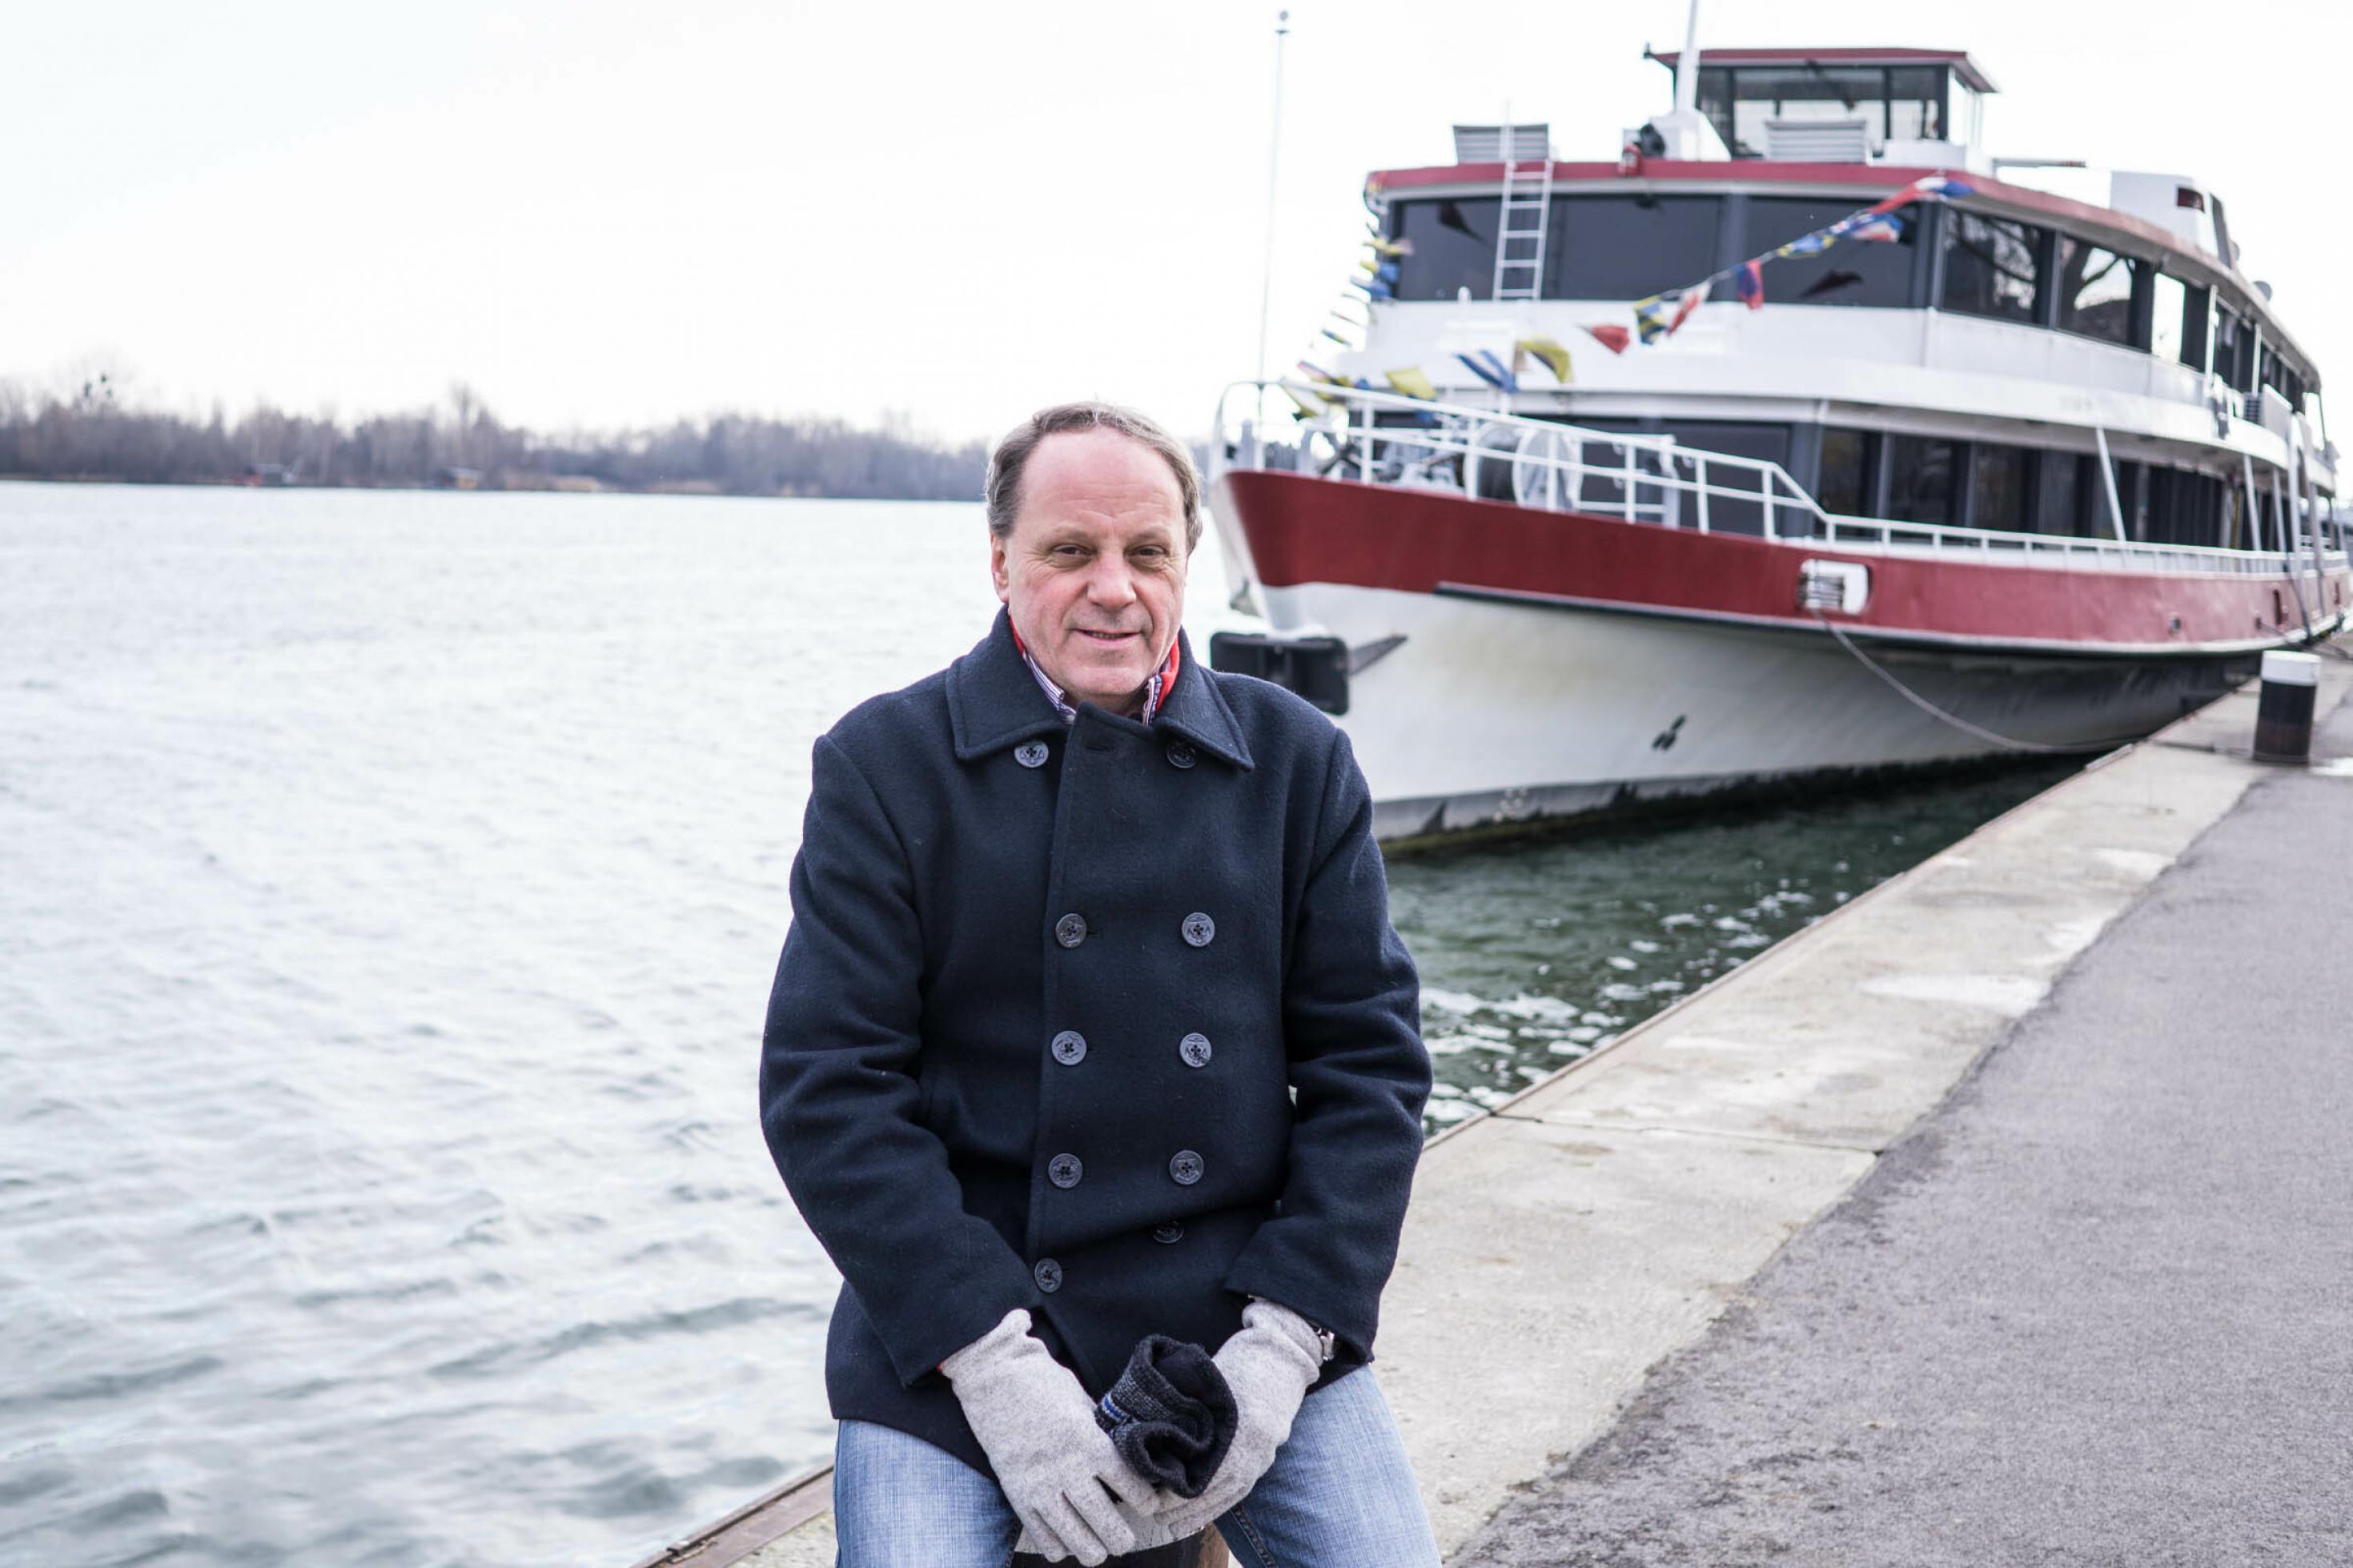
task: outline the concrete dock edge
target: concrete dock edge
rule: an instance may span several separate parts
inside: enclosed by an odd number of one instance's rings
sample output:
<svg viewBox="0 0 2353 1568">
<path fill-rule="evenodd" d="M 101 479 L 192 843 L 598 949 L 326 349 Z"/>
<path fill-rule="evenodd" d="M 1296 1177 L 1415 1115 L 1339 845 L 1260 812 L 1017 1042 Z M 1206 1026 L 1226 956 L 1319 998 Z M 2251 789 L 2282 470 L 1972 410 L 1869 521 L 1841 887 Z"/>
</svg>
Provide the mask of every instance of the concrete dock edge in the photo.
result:
<svg viewBox="0 0 2353 1568">
<path fill-rule="evenodd" d="M 1397 1273 L 1385 1300 L 1378 1373 L 1403 1426 L 1442 1551 L 1451 1555 L 1514 1494 L 1602 1435 L 1657 1362 L 1695 1340 L 1789 1238 L 1843 1197 L 1916 1120 L 1930 1111 L 2149 884 L 2232 806 L 2266 767 L 2249 759 L 2256 702 L 2253 682 L 2150 739 L 2105 757 L 1485 1114 L 1445 1131 L 1424 1153 Z M 801 1479 L 641 1564 L 817 1568 L 834 1560 L 825 1471 Z M 2353 689 L 2353 662 L 2326 661 L 2316 709 L 2325 717 Z"/>
</svg>

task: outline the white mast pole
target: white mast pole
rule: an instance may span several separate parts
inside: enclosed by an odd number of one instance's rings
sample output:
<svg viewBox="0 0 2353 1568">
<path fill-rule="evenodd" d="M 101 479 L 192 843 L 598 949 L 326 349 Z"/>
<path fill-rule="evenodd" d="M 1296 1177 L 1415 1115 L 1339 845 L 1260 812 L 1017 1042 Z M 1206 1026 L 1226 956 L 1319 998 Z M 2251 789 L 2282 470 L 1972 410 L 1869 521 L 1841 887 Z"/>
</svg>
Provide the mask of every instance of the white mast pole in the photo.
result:
<svg viewBox="0 0 2353 1568">
<path fill-rule="evenodd" d="M 1258 337 L 1257 378 L 1261 383 L 1270 378 L 1267 350 L 1271 315 L 1271 297 L 1277 207 L 1284 45 L 1287 37 L 1289 11 L 1279 10 L 1275 36 L 1273 82 L 1262 270 L 1261 306 Z M 1265 389 L 1262 385 L 1258 389 L 1259 415 L 1263 426 Z"/>
<path fill-rule="evenodd" d="M 1699 61 L 1700 16 L 1702 0 L 1690 0 L 1685 43 L 1678 66 L 1675 96 L 1675 108 L 1679 114 L 1690 114 L 1695 108 Z"/>
</svg>

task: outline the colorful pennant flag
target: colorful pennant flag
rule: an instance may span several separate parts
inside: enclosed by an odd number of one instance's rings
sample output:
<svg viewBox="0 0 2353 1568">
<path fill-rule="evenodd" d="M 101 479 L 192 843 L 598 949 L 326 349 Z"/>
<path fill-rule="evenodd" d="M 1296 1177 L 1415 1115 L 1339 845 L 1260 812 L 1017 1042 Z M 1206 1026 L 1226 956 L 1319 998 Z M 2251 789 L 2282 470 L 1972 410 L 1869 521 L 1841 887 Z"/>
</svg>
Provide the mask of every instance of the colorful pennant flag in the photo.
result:
<svg viewBox="0 0 2353 1568">
<path fill-rule="evenodd" d="M 1557 384 L 1568 384 L 1572 379 L 1572 363 L 1568 349 L 1551 337 L 1540 336 L 1517 340 L 1514 344 L 1514 371 L 1520 369 L 1525 359 L 1530 356 L 1546 365 Z"/>
<path fill-rule="evenodd" d="M 1892 213 L 1865 215 L 1847 232 L 1845 237 L 1865 241 L 1899 242 L 1904 231 L 1903 220 Z"/>
<path fill-rule="evenodd" d="M 1735 271 L 1735 281 L 1737 296 L 1751 310 L 1760 309 L 1764 302 L 1764 291 L 1761 259 L 1753 258 L 1742 263 Z"/>
<path fill-rule="evenodd" d="M 1584 325 L 1581 329 L 1614 354 L 1622 354 L 1630 344 L 1631 337 L 1626 326 L 1613 324 Z"/>
<path fill-rule="evenodd" d="M 1931 174 L 1915 181 L 1913 188 L 1926 195 L 1936 195 L 1946 199 L 1958 199 L 1975 194 L 1974 188 L 1962 180 L 1941 174 Z"/>
<path fill-rule="evenodd" d="M 1709 282 L 1703 282 L 1683 291 L 1680 298 L 1676 310 L 1667 324 L 1666 331 L 1669 335 L 1679 330 L 1704 299 L 1709 288 Z"/>
<path fill-rule="evenodd" d="M 1774 258 L 1783 258 L 1815 255 L 1829 247 L 1833 240 L 1826 230 L 1808 234 L 1777 247 L 1771 254 Z"/>
<path fill-rule="evenodd" d="M 1641 342 L 1647 345 L 1654 343 L 1669 331 L 1664 317 L 1662 298 L 1654 295 L 1635 302 L 1632 308 L 1635 319 L 1635 330 Z"/>
<path fill-rule="evenodd" d="M 1320 336 L 1345 349 L 1353 350 L 1356 345 L 1351 340 L 1328 327 L 1320 329 Z"/>
<path fill-rule="evenodd" d="M 1353 278 L 1349 279 L 1350 284 L 1365 292 L 1368 298 L 1375 300 L 1390 300 L 1394 298 L 1393 292 L 1387 283 L 1377 279 Z"/>
<path fill-rule="evenodd" d="M 1458 353 L 1456 357 L 1481 380 L 1501 391 L 1510 394 L 1518 392 L 1517 377 L 1492 351 L 1482 348 L 1472 352 Z"/>
<path fill-rule="evenodd" d="M 1365 242 L 1377 254 L 1385 258 L 1397 258 L 1411 256 L 1413 247 L 1409 239 L 1389 240 L 1376 234 L 1367 237 Z"/>
<path fill-rule="evenodd" d="M 1409 397 L 1435 401 L 1438 396 L 1438 388 L 1418 366 L 1383 372 L 1390 388 Z"/>
</svg>

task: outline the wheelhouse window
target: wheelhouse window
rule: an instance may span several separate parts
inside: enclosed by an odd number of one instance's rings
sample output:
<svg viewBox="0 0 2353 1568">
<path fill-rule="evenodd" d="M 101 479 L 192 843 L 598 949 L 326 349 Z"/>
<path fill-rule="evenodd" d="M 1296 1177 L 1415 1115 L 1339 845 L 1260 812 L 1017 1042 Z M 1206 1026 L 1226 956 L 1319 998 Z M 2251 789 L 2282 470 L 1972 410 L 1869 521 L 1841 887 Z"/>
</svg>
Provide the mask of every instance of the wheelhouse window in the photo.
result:
<svg viewBox="0 0 2353 1568">
<path fill-rule="evenodd" d="M 1888 515 L 1892 520 L 1947 525 L 1955 521 L 1958 444 L 1946 439 L 1893 435 L 1885 442 L 1888 466 Z"/>
<path fill-rule="evenodd" d="M 1399 275 L 1393 291 L 1400 300 L 1453 300 L 1467 286 L 1475 299 L 1490 298 L 1493 290 L 1500 197 L 1489 196 L 1405 201 L 1394 205 L 1389 237 L 1409 243 L 1411 253 L 1399 258 Z"/>
<path fill-rule="evenodd" d="M 2135 298 L 2146 268 L 2142 262 L 2062 233 L 2058 238 L 2055 275 L 2057 307 L 2055 326 L 2075 333 L 2129 347 L 2134 343 Z"/>
<path fill-rule="evenodd" d="M 1887 136 L 1892 140 L 1954 140 L 1946 125 L 1945 92 L 1947 72 L 1940 68 L 1905 67 L 1889 69 Z"/>
<path fill-rule="evenodd" d="M 1543 295 L 1554 299 L 1631 300 L 1684 286 L 1716 270 L 1718 228 L 1723 205 L 1722 197 L 1642 195 L 1556 196 L 1550 215 Z M 1473 292 L 1482 298 L 1490 291 L 1484 284 Z"/>
<path fill-rule="evenodd" d="M 1941 305 L 1948 310 L 2032 324 L 2037 319 L 2041 259 L 2049 231 L 2034 226 L 1972 213 L 1952 211 L 1942 226 L 1945 272 Z"/>
<path fill-rule="evenodd" d="M 1697 105 L 1736 158 L 1769 155 L 1771 121 L 1859 121 L 1873 153 L 1883 151 L 1888 139 L 1954 140 L 1951 70 L 1946 66 L 1857 66 L 1804 62 L 1734 68 L 1702 66 L 1697 85 Z"/>
<path fill-rule="evenodd" d="M 1841 240 L 1819 256 L 1781 258 L 1763 270 L 1767 302 L 1901 307 L 1912 304 L 1911 282 L 1917 245 L 1917 211 L 1902 213 L 1903 229 L 1898 242 Z M 1856 199 L 1752 196 L 1746 202 L 1740 248 L 1742 256 L 1763 255 L 1780 245 L 1829 226 L 1853 212 L 1860 204 Z"/>
</svg>

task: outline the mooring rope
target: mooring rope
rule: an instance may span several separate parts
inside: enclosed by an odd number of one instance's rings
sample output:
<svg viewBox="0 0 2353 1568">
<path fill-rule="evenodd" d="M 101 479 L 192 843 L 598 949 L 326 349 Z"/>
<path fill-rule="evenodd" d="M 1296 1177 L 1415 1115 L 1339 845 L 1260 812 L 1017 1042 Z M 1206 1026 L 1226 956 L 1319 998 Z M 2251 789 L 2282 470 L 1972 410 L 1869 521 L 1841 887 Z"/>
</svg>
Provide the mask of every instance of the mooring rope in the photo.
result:
<svg viewBox="0 0 2353 1568">
<path fill-rule="evenodd" d="M 1930 702 L 1862 652 L 1840 627 L 1817 609 L 1814 616 L 1848 653 L 1906 700 L 1936 719 L 1965 732 L 2003 747 L 2031 753 L 2076 753 L 2110 748 L 2141 738 L 2129 734 L 2099 741 L 2056 744 L 2037 742 L 2002 735 L 1965 720 Z"/>
</svg>

